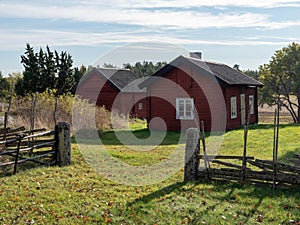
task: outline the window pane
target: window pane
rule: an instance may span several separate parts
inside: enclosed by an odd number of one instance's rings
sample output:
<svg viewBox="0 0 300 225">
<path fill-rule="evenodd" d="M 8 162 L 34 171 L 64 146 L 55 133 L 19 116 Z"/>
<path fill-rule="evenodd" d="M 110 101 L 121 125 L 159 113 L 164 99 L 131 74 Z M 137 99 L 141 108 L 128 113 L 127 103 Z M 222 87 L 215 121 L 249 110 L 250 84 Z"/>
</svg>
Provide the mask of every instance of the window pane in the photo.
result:
<svg viewBox="0 0 300 225">
<path fill-rule="evenodd" d="M 182 117 L 184 116 L 184 103 L 180 104 L 179 102 L 179 116 Z"/>
<path fill-rule="evenodd" d="M 231 102 L 231 119 L 237 118 L 237 112 L 236 109 L 237 111 L 236 104 L 236 97 L 232 97 L 230 98 Z"/>
<path fill-rule="evenodd" d="M 187 98 L 183 98 L 181 99 L 176 99 L 177 120 L 178 119 L 193 119 L 193 99 Z"/>
</svg>

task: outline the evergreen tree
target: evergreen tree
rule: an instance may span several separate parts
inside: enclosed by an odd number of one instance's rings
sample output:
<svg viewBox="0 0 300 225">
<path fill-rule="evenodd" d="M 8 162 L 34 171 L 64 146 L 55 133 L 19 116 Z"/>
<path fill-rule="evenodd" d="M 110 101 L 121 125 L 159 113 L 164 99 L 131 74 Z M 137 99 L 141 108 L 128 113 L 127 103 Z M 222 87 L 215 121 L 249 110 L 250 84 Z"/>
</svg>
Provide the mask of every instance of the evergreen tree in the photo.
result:
<svg viewBox="0 0 300 225">
<path fill-rule="evenodd" d="M 37 91 L 38 91 L 38 83 L 40 78 L 39 75 L 39 62 L 37 54 L 35 53 L 33 48 L 28 44 L 27 43 L 25 51 L 25 55 L 21 55 L 21 63 L 23 64 L 24 68 L 22 83 L 20 80 L 18 83 L 18 90 L 19 94 L 24 95 L 28 93 L 33 93 Z M 20 87 L 22 86 L 23 91 L 21 91 Z"/>
<path fill-rule="evenodd" d="M 257 70 L 248 70 L 250 69 L 243 71 L 243 73 L 257 80 L 258 80 L 259 76 L 259 71 Z"/>
<path fill-rule="evenodd" d="M 54 53 L 50 50 L 49 46 L 46 47 L 47 51 L 45 54 L 45 68 L 43 76 L 43 80 L 45 84 L 46 89 L 53 89 L 55 88 L 55 84 L 56 76 L 55 78 L 56 70 L 54 57 Z"/>
<path fill-rule="evenodd" d="M 144 77 L 152 75 L 154 73 L 160 69 L 167 64 L 165 63 L 167 62 L 158 62 L 155 64 L 153 64 L 153 62 L 144 61 L 141 63 L 142 62 L 137 62 L 133 65 L 132 65 L 129 63 L 123 64 L 123 67 L 127 69 L 129 69 L 138 76 L 140 77 Z"/>
<path fill-rule="evenodd" d="M 71 92 L 73 87 L 75 84 L 75 80 L 73 76 L 73 72 L 72 68 L 73 62 L 71 55 L 66 53 L 67 52 L 61 52 L 60 56 L 55 50 L 55 57 L 57 72 L 56 86 L 55 87 L 57 90 L 57 94 L 60 95 L 69 92 Z"/>
<path fill-rule="evenodd" d="M 87 71 L 87 67 L 86 67 L 83 65 L 81 65 L 80 68 L 76 67 L 74 69 L 74 73 L 73 75 L 75 84 L 77 84 Z"/>
<path fill-rule="evenodd" d="M 47 45 L 45 53 L 41 47 L 38 53 L 35 53 L 33 48 L 27 43 L 25 54 L 21 56 L 21 62 L 24 67 L 23 77 L 18 79 L 15 84 L 16 94 L 25 96 L 24 95 L 37 92 L 43 92 L 48 89 L 57 89 L 57 94 L 59 95 L 71 91 L 75 83 L 76 79 L 72 69 L 73 61 L 71 56 L 65 52 L 61 52 L 59 55 L 55 50 L 54 54 Z"/>
</svg>

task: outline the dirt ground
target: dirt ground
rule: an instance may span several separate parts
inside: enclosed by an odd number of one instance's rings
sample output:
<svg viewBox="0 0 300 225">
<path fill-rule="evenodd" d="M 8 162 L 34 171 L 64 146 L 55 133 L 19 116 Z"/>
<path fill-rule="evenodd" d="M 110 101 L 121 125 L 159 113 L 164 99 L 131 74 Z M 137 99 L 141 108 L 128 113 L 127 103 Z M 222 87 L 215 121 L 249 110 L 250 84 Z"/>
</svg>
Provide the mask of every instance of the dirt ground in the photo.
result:
<svg viewBox="0 0 300 225">
<path fill-rule="evenodd" d="M 274 118 L 275 110 L 276 106 L 272 106 L 272 107 L 265 105 L 262 107 L 260 107 L 258 108 L 259 122 L 266 123 L 272 123 L 274 122 Z M 280 112 L 280 123 L 293 123 L 293 120 L 290 114 L 287 109 L 283 108 L 282 108 Z"/>
</svg>

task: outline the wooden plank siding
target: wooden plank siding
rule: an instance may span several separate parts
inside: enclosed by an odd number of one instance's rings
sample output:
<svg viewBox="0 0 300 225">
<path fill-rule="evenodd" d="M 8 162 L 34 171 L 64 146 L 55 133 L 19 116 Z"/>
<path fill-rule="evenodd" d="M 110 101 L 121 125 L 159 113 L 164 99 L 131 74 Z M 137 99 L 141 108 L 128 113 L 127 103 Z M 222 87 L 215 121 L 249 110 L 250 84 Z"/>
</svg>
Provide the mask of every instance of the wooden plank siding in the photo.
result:
<svg viewBox="0 0 300 225">
<path fill-rule="evenodd" d="M 104 106 L 108 111 L 117 110 L 121 114 L 126 114 L 130 113 L 130 115 L 135 117 L 142 118 L 146 118 L 147 114 L 147 106 L 146 93 L 138 92 L 122 92 L 110 82 L 110 81 L 96 73 L 89 73 L 88 75 L 78 86 L 76 93 L 80 95 L 83 99 L 87 99 L 91 103 L 95 104 L 98 106 Z M 142 103 L 142 108 L 141 110 L 138 103 Z"/>
<path fill-rule="evenodd" d="M 240 98 L 241 94 L 245 94 L 245 107 L 246 113 L 245 111 L 246 118 L 249 113 L 249 97 L 251 94 L 254 98 L 254 114 L 250 114 L 250 124 L 253 124 L 258 123 L 258 115 L 257 108 L 258 110 L 257 95 L 257 88 L 255 87 L 246 87 L 238 85 L 234 85 L 236 86 L 227 86 L 229 87 L 223 89 L 224 97 L 226 106 L 227 120 L 226 130 L 234 129 L 238 127 L 242 126 L 241 121 L 241 100 Z M 230 98 L 232 97 L 236 97 L 237 105 L 237 118 L 232 119 L 231 116 L 231 107 Z"/>
<path fill-rule="evenodd" d="M 161 122 L 150 122 L 153 118 L 158 117 L 162 118 L 165 122 L 168 130 L 185 130 L 191 127 L 195 127 L 198 125 L 192 120 L 182 120 L 176 119 L 176 98 L 186 98 L 186 95 L 181 95 L 180 89 L 182 88 L 187 94 L 189 97 L 194 99 L 194 103 L 195 109 L 198 114 L 199 121 L 203 120 L 205 124 L 205 129 L 211 131 L 212 127 L 212 108 L 217 104 L 222 104 L 218 101 L 225 101 L 226 109 L 223 111 L 213 112 L 219 114 L 213 117 L 216 120 L 217 128 L 214 124 L 214 129 L 222 129 L 221 123 L 225 123 L 222 118 L 226 118 L 226 130 L 233 129 L 241 126 L 240 99 L 240 94 L 245 94 L 246 115 L 248 114 L 249 106 L 249 96 L 254 95 L 254 114 L 251 115 L 250 120 L 251 124 L 258 122 L 257 111 L 257 87 L 249 87 L 238 85 L 228 86 L 230 85 L 220 86 L 220 92 L 213 90 L 216 86 L 217 79 L 212 79 L 202 74 L 195 70 L 180 67 L 184 69 L 175 68 L 163 75 L 164 78 L 159 78 L 148 87 L 147 92 L 149 97 L 148 102 L 149 107 L 147 120 L 149 128 L 157 130 L 163 129 L 163 126 Z M 237 104 L 237 118 L 231 120 L 231 108 L 230 97 L 236 96 Z M 209 104 L 207 95 L 213 95 L 209 98 L 214 100 Z M 223 99 L 218 98 L 219 92 L 223 93 Z M 173 82 L 171 85 L 163 79 L 167 79 Z M 197 75 L 197 82 L 192 78 Z M 190 71 L 189 75 L 183 71 Z M 171 102 L 166 102 L 167 98 Z"/>
</svg>

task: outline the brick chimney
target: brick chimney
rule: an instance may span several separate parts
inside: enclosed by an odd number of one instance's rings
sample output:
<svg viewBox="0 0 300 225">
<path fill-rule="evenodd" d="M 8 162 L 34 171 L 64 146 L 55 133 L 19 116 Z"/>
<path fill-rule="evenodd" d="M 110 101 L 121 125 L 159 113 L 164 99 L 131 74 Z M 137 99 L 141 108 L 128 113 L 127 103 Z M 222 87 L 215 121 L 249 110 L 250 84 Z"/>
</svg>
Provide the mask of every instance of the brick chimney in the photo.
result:
<svg viewBox="0 0 300 225">
<path fill-rule="evenodd" d="M 202 59 L 202 52 L 190 52 L 190 56 L 191 58 Z"/>
</svg>

